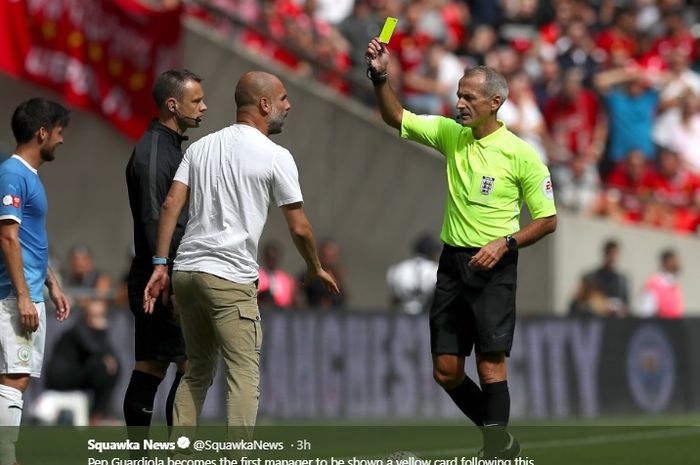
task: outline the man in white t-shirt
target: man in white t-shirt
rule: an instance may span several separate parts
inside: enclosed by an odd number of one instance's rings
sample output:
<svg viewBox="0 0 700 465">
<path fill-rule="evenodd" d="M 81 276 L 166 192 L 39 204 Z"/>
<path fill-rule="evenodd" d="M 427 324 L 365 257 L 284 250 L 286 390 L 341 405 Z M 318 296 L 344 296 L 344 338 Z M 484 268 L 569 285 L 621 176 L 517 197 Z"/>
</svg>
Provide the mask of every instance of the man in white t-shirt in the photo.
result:
<svg viewBox="0 0 700 465">
<path fill-rule="evenodd" d="M 256 420 L 259 394 L 259 360 L 262 336 L 257 299 L 258 264 L 257 257 L 258 244 L 271 203 L 280 207 L 288 225 L 294 243 L 307 265 L 307 277 L 319 277 L 332 292 L 339 292 L 334 278 L 321 267 L 311 226 L 303 210 L 297 168 L 291 152 L 269 140 L 268 135 L 280 133 L 291 106 L 284 86 L 278 78 L 270 74 L 258 71 L 246 73 L 238 82 L 235 93 L 237 123 L 209 135 L 192 144 L 185 154 L 161 210 L 154 272 L 144 292 L 144 308 L 149 313 L 160 294 L 168 288 L 167 255 L 178 215 L 189 199 L 189 219 L 174 261 L 173 286 L 190 365 L 176 393 L 173 423 L 179 427 L 196 426 L 208 389 L 212 382 L 218 360 L 217 354 L 221 351 L 227 372 L 227 425 L 242 428 L 230 431 L 229 437 L 250 437 Z"/>
</svg>

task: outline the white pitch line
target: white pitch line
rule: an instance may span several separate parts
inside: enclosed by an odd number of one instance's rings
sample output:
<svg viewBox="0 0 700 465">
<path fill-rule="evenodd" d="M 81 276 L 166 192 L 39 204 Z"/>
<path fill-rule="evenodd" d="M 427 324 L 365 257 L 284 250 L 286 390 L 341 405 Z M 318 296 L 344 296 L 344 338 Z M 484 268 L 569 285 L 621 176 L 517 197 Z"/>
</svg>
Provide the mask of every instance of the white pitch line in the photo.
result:
<svg viewBox="0 0 700 465">
<path fill-rule="evenodd" d="M 535 449 L 549 449 L 588 445 L 593 445 L 610 444 L 634 441 L 638 441 L 674 437 L 680 437 L 700 434 L 700 428 L 694 427 L 674 427 L 671 429 L 608 435 L 589 436 L 579 438 L 557 439 L 541 441 L 536 441 L 521 443 L 521 447 L 524 452 Z M 470 457 L 478 452 L 481 448 L 461 448 L 459 449 L 431 450 L 413 452 L 415 451 L 409 451 L 419 457 L 423 456 L 444 457 L 465 456 Z M 386 456 L 366 456 L 361 458 L 385 458 Z"/>
</svg>

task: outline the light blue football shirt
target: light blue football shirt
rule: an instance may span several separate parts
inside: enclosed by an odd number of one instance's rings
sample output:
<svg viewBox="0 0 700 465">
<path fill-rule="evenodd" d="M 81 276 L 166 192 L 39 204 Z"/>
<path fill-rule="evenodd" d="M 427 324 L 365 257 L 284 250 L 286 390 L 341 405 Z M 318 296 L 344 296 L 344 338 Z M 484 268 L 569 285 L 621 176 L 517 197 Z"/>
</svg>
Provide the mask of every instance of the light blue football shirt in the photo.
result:
<svg viewBox="0 0 700 465">
<path fill-rule="evenodd" d="M 37 171 L 19 156 L 15 155 L 0 164 L 0 220 L 11 220 L 20 224 L 19 234 L 25 279 L 27 283 L 32 301 L 37 302 L 44 302 L 43 289 L 46 279 L 48 264 L 48 240 L 46 230 L 46 217 L 48 206 L 45 190 Z M 14 289 L 7 273 L 4 260 L 0 260 L 0 300 L 14 294 Z"/>
</svg>

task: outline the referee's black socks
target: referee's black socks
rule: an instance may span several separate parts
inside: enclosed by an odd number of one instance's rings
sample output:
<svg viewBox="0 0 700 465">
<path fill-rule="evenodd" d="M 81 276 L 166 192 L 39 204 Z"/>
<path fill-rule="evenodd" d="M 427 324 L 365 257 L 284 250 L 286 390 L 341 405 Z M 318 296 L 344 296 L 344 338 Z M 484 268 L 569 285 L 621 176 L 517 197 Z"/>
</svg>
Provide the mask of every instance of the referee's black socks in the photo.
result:
<svg viewBox="0 0 700 465">
<path fill-rule="evenodd" d="M 449 390 L 445 390 L 452 400 L 465 415 L 478 426 L 483 426 L 483 413 L 484 395 L 478 385 L 467 376 L 465 376 L 464 381 L 457 387 Z"/>
<path fill-rule="evenodd" d="M 140 443 L 149 436 L 149 427 L 151 423 L 154 401 L 161 379 L 154 375 L 135 370 L 132 373 L 129 384 L 126 391 L 123 404 L 124 416 L 127 427 L 127 435 L 130 440 Z M 143 455 L 140 450 L 130 450 L 130 458 L 134 460 L 138 459 Z"/>
<path fill-rule="evenodd" d="M 154 400 L 158 387 L 162 380 L 157 376 L 134 370 L 125 394 L 123 407 L 125 420 L 127 426 L 150 426 L 152 416 Z"/>
<path fill-rule="evenodd" d="M 484 447 L 486 451 L 496 451 L 506 447 L 509 439 L 506 429 L 509 420 L 510 410 L 510 398 L 507 380 L 489 384 L 483 384 L 481 388 L 483 395 L 483 403 Z"/>
</svg>

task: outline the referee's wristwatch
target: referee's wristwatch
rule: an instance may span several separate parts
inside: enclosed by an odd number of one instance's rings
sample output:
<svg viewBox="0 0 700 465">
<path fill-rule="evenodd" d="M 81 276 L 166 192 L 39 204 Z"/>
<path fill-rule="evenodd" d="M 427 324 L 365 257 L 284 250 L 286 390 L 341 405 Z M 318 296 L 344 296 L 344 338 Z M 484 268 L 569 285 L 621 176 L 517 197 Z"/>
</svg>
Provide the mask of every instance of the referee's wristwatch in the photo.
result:
<svg viewBox="0 0 700 465">
<path fill-rule="evenodd" d="M 511 235 L 509 235 L 505 237 L 507 249 L 511 252 L 519 250 L 518 249 L 518 243 L 516 239 Z"/>
</svg>

